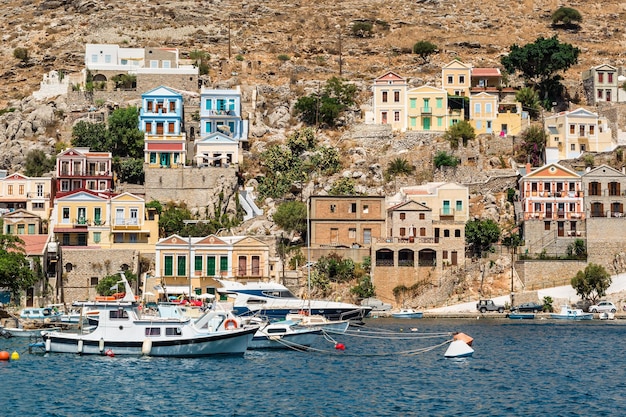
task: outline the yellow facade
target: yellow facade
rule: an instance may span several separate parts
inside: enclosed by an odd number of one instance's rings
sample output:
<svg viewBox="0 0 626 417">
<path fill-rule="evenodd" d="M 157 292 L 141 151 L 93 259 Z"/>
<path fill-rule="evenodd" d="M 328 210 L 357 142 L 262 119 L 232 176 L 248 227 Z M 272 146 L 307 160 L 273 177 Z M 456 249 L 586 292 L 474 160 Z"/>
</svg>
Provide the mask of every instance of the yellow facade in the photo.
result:
<svg viewBox="0 0 626 417">
<path fill-rule="evenodd" d="M 466 64 L 458 60 L 454 60 L 446 65 L 442 68 L 442 88 L 447 91 L 448 94 L 455 96 L 469 96 L 471 87 L 471 75 L 472 67 L 470 64 Z"/>
<path fill-rule="evenodd" d="M 407 129 L 410 130 L 424 131 L 445 132 L 449 124 L 447 93 L 445 90 L 430 86 L 422 86 L 409 90 L 407 93 L 408 109 L 407 107 L 408 124 Z"/>
<path fill-rule="evenodd" d="M 0 207 L 6 211 L 11 211 L 19 209 L 23 209 L 37 215 L 43 219 L 47 219 L 49 215 L 51 207 L 52 182 L 52 178 L 44 177 L 29 177 L 16 173 L 0 179 Z"/>
</svg>

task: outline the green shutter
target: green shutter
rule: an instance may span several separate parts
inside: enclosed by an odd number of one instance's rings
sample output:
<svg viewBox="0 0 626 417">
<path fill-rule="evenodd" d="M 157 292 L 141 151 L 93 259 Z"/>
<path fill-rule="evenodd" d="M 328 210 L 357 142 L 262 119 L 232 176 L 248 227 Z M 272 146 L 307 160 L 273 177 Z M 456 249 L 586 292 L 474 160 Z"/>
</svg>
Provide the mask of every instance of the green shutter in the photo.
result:
<svg viewBox="0 0 626 417">
<path fill-rule="evenodd" d="M 172 256 L 165 256 L 164 259 L 164 275 L 167 276 L 172 276 L 173 274 L 173 260 Z"/>
<path fill-rule="evenodd" d="M 177 276 L 185 276 L 187 275 L 186 270 L 186 256 L 182 255 L 184 256 L 178 256 L 177 261 L 178 265 L 177 266 Z"/>
<path fill-rule="evenodd" d="M 214 276 L 216 273 L 216 260 L 214 256 L 208 256 L 207 259 L 207 275 L 210 276 Z"/>
<path fill-rule="evenodd" d="M 203 260 L 202 256 L 197 256 L 199 255 L 195 256 L 194 266 L 194 270 L 197 271 L 201 271 L 203 270 L 202 265 L 203 267 Z"/>
<path fill-rule="evenodd" d="M 228 270 L 228 257 L 224 256 L 221 256 L 220 259 L 220 271 L 224 271 L 224 272 Z"/>
</svg>

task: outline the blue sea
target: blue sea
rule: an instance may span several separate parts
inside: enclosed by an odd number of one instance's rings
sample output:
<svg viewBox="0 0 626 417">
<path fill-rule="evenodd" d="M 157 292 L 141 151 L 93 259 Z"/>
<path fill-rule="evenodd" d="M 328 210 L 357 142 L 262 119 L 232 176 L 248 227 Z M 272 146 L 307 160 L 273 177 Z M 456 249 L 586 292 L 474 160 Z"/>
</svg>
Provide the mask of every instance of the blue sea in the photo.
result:
<svg viewBox="0 0 626 417">
<path fill-rule="evenodd" d="M 320 416 L 594 416 L 622 415 L 626 409 L 626 356 L 621 345 L 626 339 L 626 321 L 557 322 L 550 320 L 521 320 L 491 319 L 469 320 L 433 319 L 404 320 L 392 319 L 368 319 L 365 326 L 346 335 L 335 335 L 329 340 L 321 338 L 312 351 L 250 351 L 241 357 L 182 359 L 172 358 L 79 356 L 66 354 L 28 354 L 27 339 L 0 339 L 0 350 L 19 351 L 20 360 L 0 363 L 0 416 Z M 445 345 L 421 353 L 407 354 L 421 348 L 436 345 L 445 339 L 414 338 L 421 334 L 461 331 L 473 337 L 475 353 L 470 359 L 444 359 Z M 335 349 L 335 343 L 345 344 L 345 351 Z M 384 331 L 385 337 L 373 337 Z"/>
</svg>

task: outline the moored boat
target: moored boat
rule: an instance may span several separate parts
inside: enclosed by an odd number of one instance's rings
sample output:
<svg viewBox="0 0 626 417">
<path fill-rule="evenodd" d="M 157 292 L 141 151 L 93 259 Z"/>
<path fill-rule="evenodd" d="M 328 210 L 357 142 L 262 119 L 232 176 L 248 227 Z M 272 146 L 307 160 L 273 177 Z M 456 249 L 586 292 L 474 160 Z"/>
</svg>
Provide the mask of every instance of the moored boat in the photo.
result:
<svg viewBox="0 0 626 417">
<path fill-rule="evenodd" d="M 562 305 L 559 313 L 551 313 L 550 317 L 554 319 L 577 320 L 591 320 L 593 317 L 593 313 L 586 313 L 581 309 L 572 308 L 567 305 Z"/>
<path fill-rule="evenodd" d="M 392 313 L 392 317 L 395 318 L 418 319 L 423 317 L 423 312 L 414 310 L 415 309 L 409 308 L 402 308 L 401 310 Z"/>
<path fill-rule="evenodd" d="M 506 315 L 510 319 L 535 319 L 535 314 L 533 313 L 512 312 Z"/>
<path fill-rule="evenodd" d="M 229 322 L 227 315 L 221 312 L 209 311 L 195 321 L 187 317 L 181 318 L 165 318 L 153 316 L 142 316 L 138 303 L 124 275 L 120 272 L 126 291 L 124 298 L 116 301 L 85 302 L 84 306 L 98 312 L 97 326 L 87 333 L 69 333 L 49 331 L 43 333 L 46 352 L 70 353 L 104 355 L 139 355 L 185 357 L 194 357 L 227 354 L 243 354 L 258 327 L 242 328 Z"/>
<path fill-rule="evenodd" d="M 311 346 L 323 331 L 319 328 L 311 327 L 298 327 L 298 323 L 290 320 L 286 320 L 277 322 L 268 323 L 257 330 L 249 345 L 249 349 L 292 349 L 301 350 Z"/>
</svg>

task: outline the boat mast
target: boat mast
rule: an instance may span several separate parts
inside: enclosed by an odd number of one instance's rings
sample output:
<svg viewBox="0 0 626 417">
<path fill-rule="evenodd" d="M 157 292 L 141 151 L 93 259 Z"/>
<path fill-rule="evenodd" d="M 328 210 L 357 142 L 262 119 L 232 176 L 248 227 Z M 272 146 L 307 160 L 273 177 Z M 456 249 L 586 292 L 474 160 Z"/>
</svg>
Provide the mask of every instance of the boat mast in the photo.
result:
<svg viewBox="0 0 626 417">
<path fill-rule="evenodd" d="M 311 248 L 310 244 L 311 242 L 310 238 L 311 234 L 310 215 L 310 205 L 311 201 L 310 196 L 307 199 L 307 300 L 309 308 L 309 314 L 310 312 L 311 285 Z"/>
</svg>

